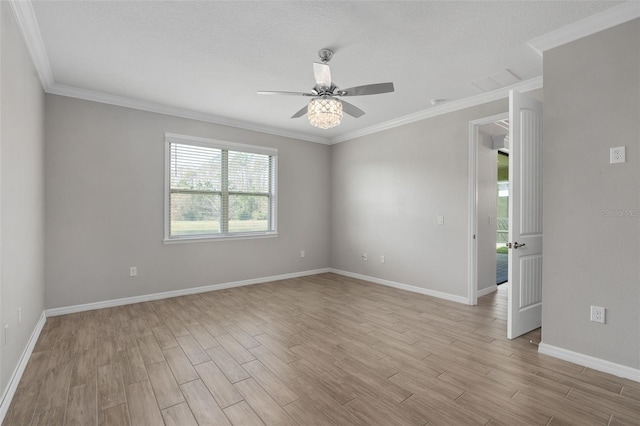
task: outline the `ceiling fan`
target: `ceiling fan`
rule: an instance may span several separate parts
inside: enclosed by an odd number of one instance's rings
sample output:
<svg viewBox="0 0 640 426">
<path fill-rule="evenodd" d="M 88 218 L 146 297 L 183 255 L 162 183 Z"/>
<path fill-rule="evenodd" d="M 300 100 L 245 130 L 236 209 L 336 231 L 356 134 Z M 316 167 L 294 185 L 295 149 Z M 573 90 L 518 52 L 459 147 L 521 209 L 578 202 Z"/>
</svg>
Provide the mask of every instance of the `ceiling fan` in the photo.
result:
<svg viewBox="0 0 640 426">
<path fill-rule="evenodd" d="M 325 129 L 333 127 L 341 123 L 343 112 L 356 118 L 360 117 L 366 113 L 354 105 L 336 98 L 340 97 L 369 95 L 393 92 L 394 87 L 392 82 L 365 85 L 344 89 L 338 88 L 332 81 L 331 72 L 328 64 L 334 53 L 331 49 L 322 49 L 318 52 L 321 62 L 314 62 L 313 67 L 316 84 L 309 92 L 263 91 L 258 91 L 257 94 L 270 95 L 285 95 L 313 97 L 309 104 L 298 111 L 290 118 L 298 118 L 307 113 L 312 125 Z"/>
</svg>

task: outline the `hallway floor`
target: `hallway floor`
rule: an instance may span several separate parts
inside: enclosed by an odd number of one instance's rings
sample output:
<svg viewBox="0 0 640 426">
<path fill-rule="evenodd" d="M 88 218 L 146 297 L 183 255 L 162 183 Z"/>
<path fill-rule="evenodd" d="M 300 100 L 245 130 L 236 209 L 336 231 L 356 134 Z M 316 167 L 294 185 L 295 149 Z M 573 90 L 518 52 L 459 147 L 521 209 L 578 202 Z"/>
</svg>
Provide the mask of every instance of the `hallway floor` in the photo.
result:
<svg viewBox="0 0 640 426">
<path fill-rule="evenodd" d="M 504 283 L 508 281 L 508 254 L 498 253 L 497 252 L 496 273 L 496 284 L 500 284 Z"/>
</svg>

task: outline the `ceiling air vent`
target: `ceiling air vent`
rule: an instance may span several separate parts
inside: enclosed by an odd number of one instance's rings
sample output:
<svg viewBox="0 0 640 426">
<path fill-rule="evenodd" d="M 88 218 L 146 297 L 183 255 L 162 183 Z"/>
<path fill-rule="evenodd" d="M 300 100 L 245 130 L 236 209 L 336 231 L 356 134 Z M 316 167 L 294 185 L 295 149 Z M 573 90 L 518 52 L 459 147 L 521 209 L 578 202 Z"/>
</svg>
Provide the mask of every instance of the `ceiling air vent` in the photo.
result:
<svg viewBox="0 0 640 426">
<path fill-rule="evenodd" d="M 484 78 L 475 81 L 470 84 L 482 92 L 487 92 L 511 85 L 521 81 L 518 77 L 513 74 L 510 70 L 506 69 L 501 71 Z"/>
</svg>

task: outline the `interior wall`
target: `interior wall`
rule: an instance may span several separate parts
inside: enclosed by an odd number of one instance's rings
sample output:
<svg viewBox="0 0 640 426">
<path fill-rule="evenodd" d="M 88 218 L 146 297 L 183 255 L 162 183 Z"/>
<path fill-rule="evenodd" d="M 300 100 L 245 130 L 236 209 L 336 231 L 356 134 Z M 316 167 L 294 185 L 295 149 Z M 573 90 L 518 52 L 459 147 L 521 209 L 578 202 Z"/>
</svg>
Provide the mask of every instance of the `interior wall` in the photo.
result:
<svg viewBox="0 0 640 426">
<path fill-rule="evenodd" d="M 341 143 L 332 146 L 331 177 L 332 214 L 331 265 L 336 269 L 466 298 L 468 286 L 468 261 L 467 257 L 469 204 L 468 197 L 469 167 L 468 163 L 469 121 L 505 112 L 508 108 L 508 100 L 504 99 L 420 121 Z M 437 225 L 437 216 L 444 216 L 444 225 Z M 385 263 L 380 263 L 380 255 L 385 255 Z M 361 256 L 368 253 L 368 260 L 364 261 Z"/>
<path fill-rule="evenodd" d="M 488 134 L 479 130 L 478 139 L 477 168 L 477 183 L 478 187 L 477 200 L 477 213 L 478 217 L 477 232 L 477 255 L 478 291 L 496 286 L 496 234 L 497 230 L 496 221 L 497 186 L 497 150 L 493 149 L 492 137 Z"/>
<path fill-rule="evenodd" d="M 46 95 L 46 237 L 46 308 L 53 308 L 155 293 L 327 268 L 329 264 L 330 146 L 147 112 L 53 95 Z M 163 244 L 164 168 L 164 132 L 270 147 L 279 149 L 278 168 L 278 237 L 193 243 Z M 129 277 L 129 266 L 138 266 L 138 277 Z M 300 258 L 300 250 L 305 250 L 307 256 Z"/>
<path fill-rule="evenodd" d="M 5 345 L 5 330 L 2 330 L 2 343 L 0 347 L 0 389 L 5 390 L 14 371 L 43 312 L 44 286 L 44 240 L 43 113 L 44 93 L 10 6 L 7 2 L 0 2 L 1 27 L 0 32 L 0 271 L 1 325 L 8 326 Z M 22 322 L 18 322 L 18 308 L 22 309 Z"/>
<path fill-rule="evenodd" d="M 551 50 L 544 53 L 544 184 L 543 325 L 543 343 L 635 368 L 640 368 L 640 56 L 640 19 L 629 22 Z M 609 164 L 609 147 L 626 146 L 626 164 Z M 589 322 L 591 305 L 606 307 L 606 325 Z"/>
</svg>

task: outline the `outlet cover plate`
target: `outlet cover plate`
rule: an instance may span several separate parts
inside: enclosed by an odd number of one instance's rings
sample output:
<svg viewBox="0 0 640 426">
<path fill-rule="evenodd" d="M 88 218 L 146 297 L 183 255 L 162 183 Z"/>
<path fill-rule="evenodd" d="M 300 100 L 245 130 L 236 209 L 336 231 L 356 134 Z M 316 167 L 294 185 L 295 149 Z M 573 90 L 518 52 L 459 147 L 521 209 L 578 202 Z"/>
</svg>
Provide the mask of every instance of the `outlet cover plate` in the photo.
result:
<svg viewBox="0 0 640 426">
<path fill-rule="evenodd" d="M 625 146 L 622 146 L 618 147 L 611 147 L 610 150 L 610 164 L 621 163 L 625 163 L 626 159 Z"/>
<path fill-rule="evenodd" d="M 591 305 L 591 310 L 590 321 L 604 324 L 605 322 L 605 316 L 606 310 L 604 307 L 592 306 Z"/>
</svg>

